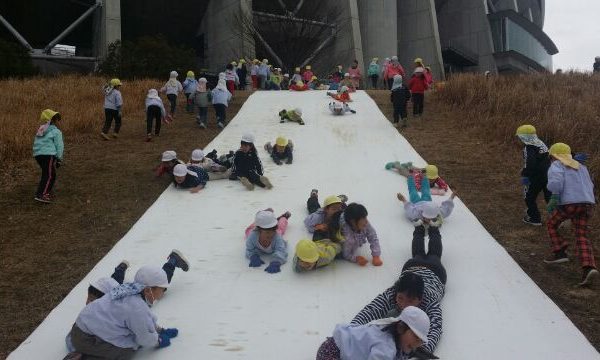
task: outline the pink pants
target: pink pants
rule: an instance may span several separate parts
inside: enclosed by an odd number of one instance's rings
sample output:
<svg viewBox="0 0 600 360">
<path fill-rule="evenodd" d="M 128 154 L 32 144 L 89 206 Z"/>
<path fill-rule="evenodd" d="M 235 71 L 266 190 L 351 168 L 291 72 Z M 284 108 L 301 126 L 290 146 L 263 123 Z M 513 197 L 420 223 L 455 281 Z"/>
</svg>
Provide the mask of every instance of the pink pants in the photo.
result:
<svg viewBox="0 0 600 360">
<path fill-rule="evenodd" d="M 288 224 L 288 220 L 285 216 L 281 216 L 278 220 L 276 232 L 281 236 L 285 234 Z M 256 227 L 254 223 L 252 223 L 246 228 L 245 233 L 245 238 L 247 238 L 251 231 Z"/>
</svg>

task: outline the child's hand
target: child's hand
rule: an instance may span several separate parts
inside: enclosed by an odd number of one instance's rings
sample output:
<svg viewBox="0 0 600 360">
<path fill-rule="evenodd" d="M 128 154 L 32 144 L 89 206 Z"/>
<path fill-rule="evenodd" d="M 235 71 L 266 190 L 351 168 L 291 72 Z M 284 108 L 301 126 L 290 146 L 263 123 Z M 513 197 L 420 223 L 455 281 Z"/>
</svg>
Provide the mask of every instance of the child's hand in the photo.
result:
<svg viewBox="0 0 600 360">
<path fill-rule="evenodd" d="M 191 193 L 196 193 L 200 192 L 203 188 L 203 186 L 197 186 L 199 187 L 195 187 L 190 190 Z"/>
<path fill-rule="evenodd" d="M 403 194 L 401 193 L 397 193 L 397 196 L 398 200 L 404 203 L 407 201 Z"/>
<path fill-rule="evenodd" d="M 363 266 L 367 265 L 368 261 L 367 259 L 362 256 L 357 256 L 356 259 L 356 263 L 361 266 Z"/>
<path fill-rule="evenodd" d="M 372 260 L 372 264 L 375 266 L 381 266 L 383 263 L 380 257 L 381 256 L 373 256 Z"/>
<path fill-rule="evenodd" d="M 314 230 L 317 231 L 323 231 L 323 232 L 328 230 L 328 225 L 324 223 L 322 224 L 318 224 L 314 226 Z"/>
</svg>

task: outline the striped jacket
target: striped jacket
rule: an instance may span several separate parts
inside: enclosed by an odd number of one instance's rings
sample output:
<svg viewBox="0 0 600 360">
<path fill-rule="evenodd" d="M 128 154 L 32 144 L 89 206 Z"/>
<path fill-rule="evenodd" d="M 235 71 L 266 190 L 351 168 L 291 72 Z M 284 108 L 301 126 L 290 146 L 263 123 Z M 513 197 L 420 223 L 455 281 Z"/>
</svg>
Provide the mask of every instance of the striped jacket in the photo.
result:
<svg viewBox="0 0 600 360">
<path fill-rule="evenodd" d="M 442 311 L 440 303 L 444 295 L 444 285 L 436 275 L 430 269 L 419 267 L 411 267 L 402 272 L 410 272 L 420 276 L 424 282 L 424 292 L 422 300 L 419 306 L 428 316 L 430 320 L 430 329 L 428 335 L 428 342 L 423 346 L 426 350 L 433 353 L 442 334 Z M 364 307 L 355 317 L 352 321 L 350 325 L 364 325 L 374 320 L 389 317 L 398 316 L 400 312 L 396 305 L 396 293 L 394 287 L 390 287 L 378 296 L 369 304 Z"/>
</svg>

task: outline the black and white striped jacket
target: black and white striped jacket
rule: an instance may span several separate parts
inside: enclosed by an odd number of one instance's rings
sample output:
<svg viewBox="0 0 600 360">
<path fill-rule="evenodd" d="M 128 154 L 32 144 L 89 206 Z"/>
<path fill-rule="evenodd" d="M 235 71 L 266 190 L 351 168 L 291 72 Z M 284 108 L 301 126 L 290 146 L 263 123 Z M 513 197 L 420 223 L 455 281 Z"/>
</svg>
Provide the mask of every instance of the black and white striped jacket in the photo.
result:
<svg viewBox="0 0 600 360">
<path fill-rule="evenodd" d="M 442 334 L 442 311 L 440 303 L 444 295 L 444 285 L 436 275 L 431 270 L 421 267 L 412 267 L 404 270 L 403 274 L 408 272 L 413 273 L 421 277 L 424 282 L 424 292 L 422 300 L 419 306 L 428 316 L 430 320 L 430 329 L 428 335 L 428 341 L 424 348 L 432 354 Z M 378 296 L 358 313 L 352 321 L 350 325 L 363 325 L 375 320 L 390 317 L 394 317 L 399 315 L 395 299 L 396 295 L 394 287 L 390 287 Z"/>
</svg>

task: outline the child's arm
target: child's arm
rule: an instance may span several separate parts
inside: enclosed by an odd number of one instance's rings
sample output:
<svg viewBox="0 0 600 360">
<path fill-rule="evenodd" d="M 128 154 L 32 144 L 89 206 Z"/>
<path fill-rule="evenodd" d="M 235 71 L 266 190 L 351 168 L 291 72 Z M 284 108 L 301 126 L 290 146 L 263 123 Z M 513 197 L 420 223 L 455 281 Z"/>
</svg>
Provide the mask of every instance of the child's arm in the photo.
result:
<svg viewBox="0 0 600 360">
<path fill-rule="evenodd" d="M 425 310 L 426 313 L 430 320 L 430 327 L 429 332 L 427 336 L 427 344 L 421 346 L 428 351 L 433 353 L 439 341 L 442 334 L 442 311 L 439 303 L 437 301 L 430 304 Z"/>
<path fill-rule="evenodd" d="M 442 202 L 442 203 L 440 207 L 440 212 L 443 218 L 447 218 L 452 213 L 454 206 L 453 198 L 455 197 L 454 192 L 449 199 Z"/>
<path fill-rule="evenodd" d="M 281 264 L 283 264 L 287 262 L 288 254 L 287 248 L 287 244 L 282 237 L 278 234 L 276 234 L 274 240 L 275 241 L 273 258 Z"/>
<path fill-rule="evenodd" d="M 395 297 L 395 291 L 393 287 L 392 286 L 375 298 L 358 313 L 350 323 L 353 326 L 364 325 L 372 321 L 386 317 L 388 315 L 389 311 L 396 308 Z"/>
<path fill-rule="evenodd" d="M 193 193 L 197 193 L 201 191 L 205 186 L 204 184 L 201 184 L 197 186 L 190 189 L 190 192 Z"/>
<path fill-rule="evenodd" d="M 379 257 L 381 254 L 381 250 L 376 231 L 369 222 L 366 228 L 366 233 L 367 239 L 370 245 L 371 253 L 373 257 Z"/>
</svg>

